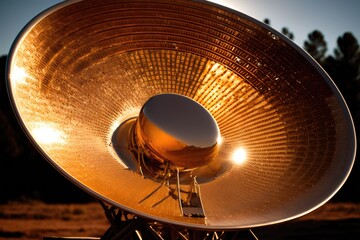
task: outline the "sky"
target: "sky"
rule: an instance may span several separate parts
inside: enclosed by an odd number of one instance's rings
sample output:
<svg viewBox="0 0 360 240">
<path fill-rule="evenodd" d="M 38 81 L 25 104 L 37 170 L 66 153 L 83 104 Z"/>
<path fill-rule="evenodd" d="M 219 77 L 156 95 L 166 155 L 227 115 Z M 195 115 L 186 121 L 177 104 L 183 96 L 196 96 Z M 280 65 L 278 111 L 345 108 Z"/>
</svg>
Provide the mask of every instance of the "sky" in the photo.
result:
<svg viewBox="0 0 360 240">
<path fill-rule="evenodd" d="M 282 27 L 287 27 L 295 36 L 294 42 L 301 47 L 306 39 L 308 34 L 314 30 L 319 30 L 323 33 L 328 44 L 328 54 L 332 54 L 335 47 L 337 38 L 347 31 L 351 31 L 360 42 L 360 0 L 210 0 L 212 1 L 231 8 L 246 14 L 262 22 L 266 18 L 270 19 L 272 28 L 280 31 Z M 0 55 L 4 55 L 8 53 L 13 42 L 20 31 L 31 19 L 44 10 L 62 1 L 58 0 L 2 0 L 0 3 Z"/>
</svg>

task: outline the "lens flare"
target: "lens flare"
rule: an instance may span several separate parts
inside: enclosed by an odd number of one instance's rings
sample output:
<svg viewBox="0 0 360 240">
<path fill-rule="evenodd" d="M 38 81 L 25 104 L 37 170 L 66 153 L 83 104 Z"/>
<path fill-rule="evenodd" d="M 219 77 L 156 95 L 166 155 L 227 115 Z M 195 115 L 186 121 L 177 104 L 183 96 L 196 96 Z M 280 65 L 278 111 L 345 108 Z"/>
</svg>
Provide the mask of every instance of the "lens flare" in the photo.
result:
<svg viewBox="0 0 360 240">
<path fill-rule="evenodd" d="M 247 157 L 247 152 L 244 148 L 240 147 L 241 148 L 236 149 L 234 153 L 233 154 L 232 159 L 235 164 L 240 165 L 244 163 L 245 161 L 246 163 Z"/>
</svg>

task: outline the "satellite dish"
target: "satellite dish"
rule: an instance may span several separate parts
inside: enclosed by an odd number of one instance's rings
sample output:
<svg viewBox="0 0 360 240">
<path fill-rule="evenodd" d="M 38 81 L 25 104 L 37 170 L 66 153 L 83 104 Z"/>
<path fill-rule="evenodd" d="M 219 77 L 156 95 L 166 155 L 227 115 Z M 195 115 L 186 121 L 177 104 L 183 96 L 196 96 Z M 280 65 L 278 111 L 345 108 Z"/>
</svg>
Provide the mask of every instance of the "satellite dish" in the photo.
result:
<svg viewBox="0 0 360 240">
<path fill-rule="evenodd" d="M 285 37 L 266 25 L 236 11 L 206 1 L 139 1 L 92 0 L 88 1 L 66 1 L 40 14 L 26 26 L 12 47 L 7 70 L 9 93 L 15 110 L 24 129 L 39 150 L 56 169 L 72 182 L 104 203 L 147 219 L 188 228 L 207 230 L 243 229 L 283 222 L 303 215 L 319 207 L 331 198 L 345 182 L 353 165 L 356 148 L 355 132 L 351 116 L 344 100 L 332 80 L 311 57 Z"/>
</svg>

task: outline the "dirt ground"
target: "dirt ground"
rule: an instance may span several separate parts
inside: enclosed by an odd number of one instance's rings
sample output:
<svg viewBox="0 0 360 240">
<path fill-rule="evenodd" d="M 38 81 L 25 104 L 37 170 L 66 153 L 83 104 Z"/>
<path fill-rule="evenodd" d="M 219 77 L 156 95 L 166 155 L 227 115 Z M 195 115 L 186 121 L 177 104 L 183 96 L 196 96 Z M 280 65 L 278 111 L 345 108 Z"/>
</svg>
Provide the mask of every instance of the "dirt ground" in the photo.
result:
<svg viewBox="0 0 360 240">
<path fill-rule="evenodd" d="M 46 236 L 77 237 L 98 237 L 102 236 L 109 226 L 103 210 L 98 203 L 78 204 L 46 204 L 39 202 L 35 202 L 21 203 L 16 202 L 0 205 L 0 239 L 39 240 Z M 327 239 L 360 239 L 360 203 L 328 203 L 317 210 L 305 216 L 295 220 L 271 226 L 252 229 L 259 240 L 268 239 Z"/>
</svg>

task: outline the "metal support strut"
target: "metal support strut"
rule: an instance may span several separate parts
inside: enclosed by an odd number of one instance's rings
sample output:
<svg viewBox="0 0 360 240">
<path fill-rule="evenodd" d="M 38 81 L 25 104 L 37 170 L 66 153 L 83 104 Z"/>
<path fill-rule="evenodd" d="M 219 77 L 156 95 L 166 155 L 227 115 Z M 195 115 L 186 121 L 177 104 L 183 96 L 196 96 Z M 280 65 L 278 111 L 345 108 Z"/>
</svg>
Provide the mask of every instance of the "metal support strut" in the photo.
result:
<svg viewBox="0 0 360 240">
<path fill-rule="evenodd" d="M 209 231 L 194 229 L 188 229 L 169 224 L 148 220 L 106 204 L 103 202 L 99 201 L 105 212 L 105 214 L 110 224 L 109 228 L 101 238 L 101 240 L 176 240 L 233 240 L 237 239 L 242 240 L 258 240 L 258 239 L 251 229 L 236 231 Z"/>
</svg>

